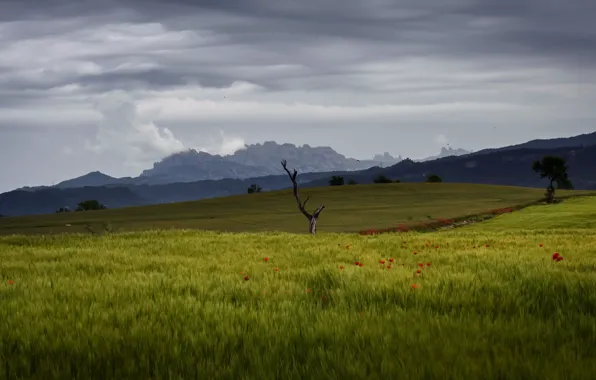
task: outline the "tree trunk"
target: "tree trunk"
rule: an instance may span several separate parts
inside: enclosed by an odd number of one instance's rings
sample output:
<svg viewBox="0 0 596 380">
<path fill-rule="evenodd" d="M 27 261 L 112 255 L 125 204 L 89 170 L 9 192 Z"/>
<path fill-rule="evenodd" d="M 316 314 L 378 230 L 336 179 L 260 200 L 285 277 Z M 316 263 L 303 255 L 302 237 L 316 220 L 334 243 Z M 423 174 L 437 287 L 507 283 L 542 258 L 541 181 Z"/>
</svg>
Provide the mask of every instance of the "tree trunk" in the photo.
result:
<svg viewBox="0 0 596 380">
<path fill-rule="evenodd" d="M 551 180 L 546 192 L 546 202 L 550 204 L 551 203 L 553 203 L 554 199 L 555 190 L 553 184 L 553 182 L 555 181 Z"/>
<path fill-rule="evenodd" d="M 317 217 L 313 216 L 314 217 L 309 218 L 309 231 L 312 235 L 316 235 L 316 227 L 318 219 L 318 215 Z"/>
</svg>

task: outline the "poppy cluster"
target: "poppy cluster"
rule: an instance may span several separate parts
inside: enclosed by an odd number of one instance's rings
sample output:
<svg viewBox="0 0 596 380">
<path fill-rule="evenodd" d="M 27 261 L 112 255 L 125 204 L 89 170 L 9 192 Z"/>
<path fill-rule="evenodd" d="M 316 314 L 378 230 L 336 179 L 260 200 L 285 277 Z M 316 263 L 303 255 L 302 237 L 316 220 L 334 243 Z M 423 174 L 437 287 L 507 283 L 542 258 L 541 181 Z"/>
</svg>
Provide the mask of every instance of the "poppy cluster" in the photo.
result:
<svg viewBox="0 0 596 380">
<path fill-rule="evenodd" d="M 557 252 L 555 252 L 552 256 L 552 260 L 558 262 L 563 260 L 563 257 Z"/>
</svg>

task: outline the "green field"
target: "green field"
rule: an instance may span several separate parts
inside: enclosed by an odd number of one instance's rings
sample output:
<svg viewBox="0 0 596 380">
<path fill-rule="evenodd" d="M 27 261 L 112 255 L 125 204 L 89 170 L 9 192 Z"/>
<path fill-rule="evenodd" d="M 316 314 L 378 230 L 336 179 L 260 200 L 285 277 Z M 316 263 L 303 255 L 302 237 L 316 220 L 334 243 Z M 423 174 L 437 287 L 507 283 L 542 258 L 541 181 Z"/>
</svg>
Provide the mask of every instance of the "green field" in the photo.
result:
<svg viewBox="0 0 596 380">
<path fill-rule="evenodd" d="M 355 203 L 341 197 L 343 189 L 313 190 L 312 206 L 321 201 L 328 203 L 317 236 L 281 232 L 227 233 L 213 231 L 169 230 L 104 234 L 17 235 L 0 237 L 0 378 L 75 379 L 183 378 L 188 379 L 479 379 L 593 379 L 596 367 L 596 197 L 575 198 L 556 205 L 534 206 L 480 223 L 443 232 L 388 234 L 369 236 L 324 231 L 391 225 L 394 217 L 449 217 L 531 201 L 540 190 L 495 187 L 483 193 L 475 190 L 483 187 L 443 186 L 416 186 L 377 185 L 381 205 L 375 218 L 373 200 L 358 200 L 365 211 L 353 225 L 333 215 L 338 212 L 347 217 L 359 214 Z M 305 230 L 306 222 L 295 210 L 289 193 L 232 198 L 179 205 L 154 206 L 163 210 L 180 210 L 169 222 L 200 229 L 206 225 L 192 223 L 192 208 L 222 220 L 234 220 L 234 205 L 241 208 L 238 217 L 261 222 L 254 230 L 270 228 Z M 131 207 L 128 214 L 118 209 L 99 213 L 126 229 L 128 219 L 134 229 L 164 223 L 162 218 L 143 224 Z M 66 215 L 22 219 L 21 231 L 56 228 L 52 217 L 91 218 L 92 212 Z M 555 250 L 565 258 L 558 263 L 550 259 Z M 137 209 L 157 218 L 151 207 Z M 228 205 L 218 215 L 216 203 Z M 188 220 L 175 220 L 176 215 L 187 215 Z M 251 229 L 248 224 L 227 229 Z M 258 216 L 246 215 L 246 211 L 261 212 Z M 374 193 L 364 186 L 356 191 Z M 438 201 L 427 195 L 433 191 Z"/>
<path fill-rule="evenodd" d="M 277 231 L 299 233 L 307 232 L 308 224 L 304 216 L 300 214 L 290 190 L 188 202 L 98 211 L 6 218 L 0 219 L 0 234 L 31 233 L 87 232 L 86 224 L 98 233 L 108 229 L 119 232 L 158 229 L 199 229 L 234 232 Z M 440 218 L 446 219 L 534 202 L 543 196 L 544 190 L 517 187 L 445 183 L 441 184 L 402 183 L 315 188 L 308 188 L 300 191 L 302 197 L 311 196 L 308 206 L 312 212 L 321 202 L 326 205 L 318 225 L 319 231 L 336 232 L 352 232 L 370 228 L 382 228 L 394 226 L 398 224 Z M 588 191 L 557 191 L 558 196 L 565 197 L 571 195 L 596 194 Z"/>
</svg>

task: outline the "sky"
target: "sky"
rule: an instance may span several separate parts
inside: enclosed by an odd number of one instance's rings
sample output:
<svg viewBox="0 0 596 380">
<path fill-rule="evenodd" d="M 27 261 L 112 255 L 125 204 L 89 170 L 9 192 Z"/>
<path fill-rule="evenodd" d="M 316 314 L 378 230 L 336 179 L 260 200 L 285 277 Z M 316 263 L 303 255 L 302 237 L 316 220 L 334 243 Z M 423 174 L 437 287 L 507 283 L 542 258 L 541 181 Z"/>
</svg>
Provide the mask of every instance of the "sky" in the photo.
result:
<svg viewBox="0 0 596 380">
<path fill-rule="evenodd" d="M 443 145 L 472 150 L 509 145 L 534 139 L 576 135 L 596 131 L 596 0 L 360 0 L 78 0 L 0 0 L 0 192 L 27 185 L 49 185 L 96 170 L 115 176 L 134 176 L 169 154 L 190 148 L 227 155 L 247 144 L 268 141 L 330 147 L 347 156 L 361 159 L 385 152 L 415 159 L 437 154 Z"/>
</svg>

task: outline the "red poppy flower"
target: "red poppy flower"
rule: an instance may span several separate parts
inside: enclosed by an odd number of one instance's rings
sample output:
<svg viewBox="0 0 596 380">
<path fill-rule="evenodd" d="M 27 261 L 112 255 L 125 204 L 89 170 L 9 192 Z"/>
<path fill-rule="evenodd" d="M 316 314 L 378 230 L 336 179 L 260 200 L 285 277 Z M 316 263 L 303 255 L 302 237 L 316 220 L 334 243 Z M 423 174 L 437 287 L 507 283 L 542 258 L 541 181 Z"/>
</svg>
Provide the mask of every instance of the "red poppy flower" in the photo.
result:
<svg viewBox="0 0 596 380">
<path fill-rule="evenodd" d="M 249 276 L 248 275 L 244 277 L 244 280 L 247 281 L 249 280 Z"/>
<path fill-rule="evenodd" d="M 364 264 L 363 263 L 359 263 L 359 265 L 361 268 Z"/>
<path fill-rule="evenodd" d="M 413 252 L 413 255 L 416 255 L 417 253 L 418 252 Z"/>
<path fill-rule="evenodd" d="M 431 263 L 429 262 L 426 263 L 427 266 L 431 266 Z"/>
<path fill-rule="evenodd" d="M 307 288 L 306 291 L 306 293 L 310 293 L 311 291 L 311 289 Z"/>
<path fill-rule="evenodd" d="M 435 246 L 436 249 L 440 248 L 438 247 L 440 246 Z"/>
<path fill-rule="evenodd" d="M 543 246 L 542 242 L 540 245 L 539 243 L 539 247 L 543 247 Z"/>
<path fill-rule="evenodd" d="M 268 257 L 264 257 L 264 261 L 267 262 L 268 262 L 269 258 Z"/>
<path fill-rule="evenodd" d="M 342 270 L 345 268 L 342 266 L 339 267 L 341 271 Z"/>
<path fill-rule="evenodd" d="M 419 263 L 418 265 L 419 267 L 423 267 L 425 265 L 423 263 Z"/>
<path fill-rule="evenodd" d="M 416 289 L 420 286 L 418 284 L 412 284 L 412 289 Z"/>
<path fill-rule="evenodd" d="M 279 271 L 278 270 L 277 266 L 276 268 L 274 268 L 275 271 Z"/>
<path fill-rule="evenodd" d="M 380 260 L 379 263 L 381 264 L 385 264 L 385 260 Z"/>
<path fill-rule="evenodd" d="M 387 269 L 391 269 L 391 265 L 389 265 L 388 264 Z"/>
<path fill-rule="evenodd" d="M 390 258 L 389 261 L 389 262 L 393 263 L 394 262 L 394 258 Z"/>
<path fill-rule="evenodd" d="M 8 280 L 8 284 L 11 285 L 15 284 L 14 283 L 14 280 Z"/>
<path fill-rule="evenodd" d="M 560 255 L 558 252 L 555 252 L 552 257 L 552 260 L 558 260 L 556 259 L 561 256 Z"/>
<path fill-rule="evenodd" d="M 417 270 L 416 273 L 419 274 L 423 271 L 420 270 Z"/>
<path fill-rule="evenodd" d="M 562 261 L 563 259 L 563 257 L 562 256 L 558 256 L 557 259 L 557 261 Z"/>
<path fill-rule="evenodd" d="M 353 263 L 357 266 L 359 266 L 360 263 L 357 261 L 356 261 Z"/>
</svg>

